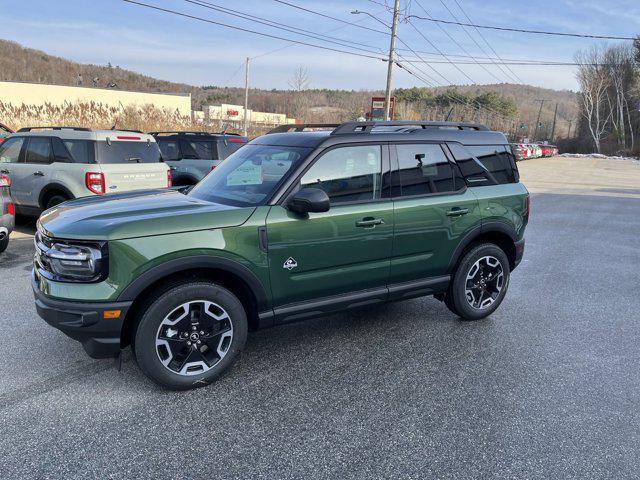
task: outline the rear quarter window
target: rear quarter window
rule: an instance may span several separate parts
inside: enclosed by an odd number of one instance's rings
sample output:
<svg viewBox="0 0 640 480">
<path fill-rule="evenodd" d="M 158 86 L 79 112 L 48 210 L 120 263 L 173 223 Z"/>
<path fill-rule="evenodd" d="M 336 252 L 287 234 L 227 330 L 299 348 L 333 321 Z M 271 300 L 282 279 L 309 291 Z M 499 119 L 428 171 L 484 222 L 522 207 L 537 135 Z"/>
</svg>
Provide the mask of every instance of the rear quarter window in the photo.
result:
<svg viewBox="0 0 640 480">
<path fill-rule="evenodd" d="M 126 141 L 98 141 L 96 149 L 97 156 L 96 162 L 102 164 L 133 163 L 158 163 L 162 161 L 161 152 L 156 142 Z"/>
<path fill-rule="evenodd" d="M 507 145 L 471 145 L 449 144 L 449 147 L 463 175 L 467 180 L 471 186 L 476 186 L 500 184 L 515 183 L 519 182 L 519 177 L 514 156 L 511 147 Z"/>
</svg>

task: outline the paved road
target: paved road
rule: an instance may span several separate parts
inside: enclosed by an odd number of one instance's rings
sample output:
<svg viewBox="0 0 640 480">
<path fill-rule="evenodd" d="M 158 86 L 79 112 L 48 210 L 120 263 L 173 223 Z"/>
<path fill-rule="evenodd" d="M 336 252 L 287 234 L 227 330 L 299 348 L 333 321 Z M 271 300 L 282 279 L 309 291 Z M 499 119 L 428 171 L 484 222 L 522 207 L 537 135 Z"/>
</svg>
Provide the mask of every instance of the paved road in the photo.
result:
<svg viewBox="0 0 640 480">
<path fill-rule="evenodd" d="M 535 196 L 525 259 L 513 276 L 506 302 L 489 320 L 473 323 L 459 322 L 436 299 L 419 299 L 353 314 L 335 316 L 251 334 L 246 351 L 232 372 L 210 387 L 184 393 L 165 392 L 145 379 L 128 354 L 120 373 L 108 362 L 86 358 L 80 346 L 44 324 L 35 314 L 29 290 L 30 236 L 23 234 L 0 259 L 0 467 L 1 478 L 456 478 L 636 478 L 640 469 L 640 302 L 639 297 L 640 165 L 625 161 L 556 158 L 523 162 L 520 170 Z"/>
</svg>

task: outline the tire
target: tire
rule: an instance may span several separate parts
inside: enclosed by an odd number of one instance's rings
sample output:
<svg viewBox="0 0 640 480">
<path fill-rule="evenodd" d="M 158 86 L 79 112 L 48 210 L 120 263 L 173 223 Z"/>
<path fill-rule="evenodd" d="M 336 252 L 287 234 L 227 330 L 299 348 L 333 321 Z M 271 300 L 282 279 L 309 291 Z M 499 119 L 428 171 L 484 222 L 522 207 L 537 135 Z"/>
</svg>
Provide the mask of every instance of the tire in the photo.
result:
<svg viewBox="0 0 640 480">
<path fill-rule="evenodd" d="M 160 385 L 176 390 L 184 390 L 206 385 L 212 382 L 231 366 L 246 343 L 248 324 L 244 307 L 235 295 L 221 286 L 203 281 L 192 281 L 169 288 L 149 301 L 147 308 L 143 308 L 133 344 L 136 361 L 145 374 Z"/>
<path fill-rule="evenodd" d="M 508 289 L 510 274 L 510 267 L 508 259 L 504 251 L 495 244 L 487 243 L 475 246 L 465 254 L 458 264 L 448 291 L 445 297 L 445 304 L 453 313 L 466 320 L 478 320 L 486 317 L 495 311 L 503 300 Z"/>
<path fill-rule="evenodd" d="M 9 235 L 8 235 L 2 240 L 0 240 L 0 253 L 2 253 L 8 248 L 9 240 Z"/>
<path fill-rule="evenodd" d="M 54 195 L 48 199 L 45 206 L 45 210 L 47 210 L 56 206 L 70 199 L 63 195 Z"/>
</svg>

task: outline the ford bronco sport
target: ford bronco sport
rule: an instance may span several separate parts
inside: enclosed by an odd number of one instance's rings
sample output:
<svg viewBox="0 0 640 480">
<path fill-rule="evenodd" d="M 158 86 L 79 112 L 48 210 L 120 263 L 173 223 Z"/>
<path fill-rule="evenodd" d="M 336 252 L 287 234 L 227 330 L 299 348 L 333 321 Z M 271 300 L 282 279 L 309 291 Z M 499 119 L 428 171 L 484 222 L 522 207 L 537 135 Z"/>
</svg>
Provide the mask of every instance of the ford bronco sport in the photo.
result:
<svg viewBox="0 0 640 480">
<path fill-rule="evenodd" d="M 247 138 L 234 133 L 218 133 L 174 131 L 176 132 L 150 132 L 155 137 L 163 156 L 164 161 L 168 164 L 172 172 L 173 186 L 187 186 L 194 185 L 215 168 L 225 159 L 248 142 Z"/>
<path fill-rule="evenodd" d="M 37 216 L 46 209 L 73 198 L 149 188 L 165 187 L 170 184 L 170 168 L 162 162 L 160 151 L 153 137 L 136 131 L 96 130 L 74 127 L 31 127 L 21 129 L 0 144 L 0 173 L 8 176 L 11 180 L 12 195 L 18 214 Z"/>
<path fill-rule="evenodd" d="M 33 287 L 37 311 L 44 320 L 80 342 L 91 357 L 117 356 L 122 348 L 130 345 L 142 370 L 155 381 L 170 388 L 184 389 L 209 383 L 232 364 L 245 344 L 248 331 L 366 305 L 433 294 L 462 319 L 475 320 L 489 316 L 505 298 L 511 273 L 522 259 L 530 196 L 520 180 L 514 157 L 504 135 L 477 124 L 425 122 L 351 122 L 333 126 L 291 125 L 279 127 L 237 151 L 186 194 L 168 190 L 116 194 L 107 199 L 87 198 L 75 200 L 45 212 L 38 222 Z"/>
</svg>

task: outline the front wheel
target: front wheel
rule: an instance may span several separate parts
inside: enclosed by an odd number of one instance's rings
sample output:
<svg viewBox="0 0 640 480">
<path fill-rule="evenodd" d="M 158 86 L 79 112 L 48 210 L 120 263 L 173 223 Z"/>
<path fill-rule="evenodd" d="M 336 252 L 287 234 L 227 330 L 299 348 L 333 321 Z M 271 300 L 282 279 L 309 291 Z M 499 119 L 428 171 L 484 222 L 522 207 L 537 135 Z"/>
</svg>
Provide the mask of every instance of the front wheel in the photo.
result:
<svg viewBox="0 0 640 480">
<path fill-rule="evenodd" d="M 467 320 L 476 320 L 484 318 L 494 312 L 502 302 L 506 294 L 510 277 L 510 268 L 508 259 L 503 250 L 494 244 L 480 244 L 467 252 L 459 263 L 448 291 L 445 297 L 445 303 L 450 310 L 457 315 Z"/>
<path fill-rule="evenodd" d="M 136 332 L 134 345 L 137 362 L 146 375 L 167 388 L 182 390 L 209 384 L 230 367 L 246 343 L 248 325 L 245 311 L 240 301 L 228 290 L 215 284 L 204 282 L 189 282 L 175 287 L 159 295 L 143 313 Z"/>
</svg>

